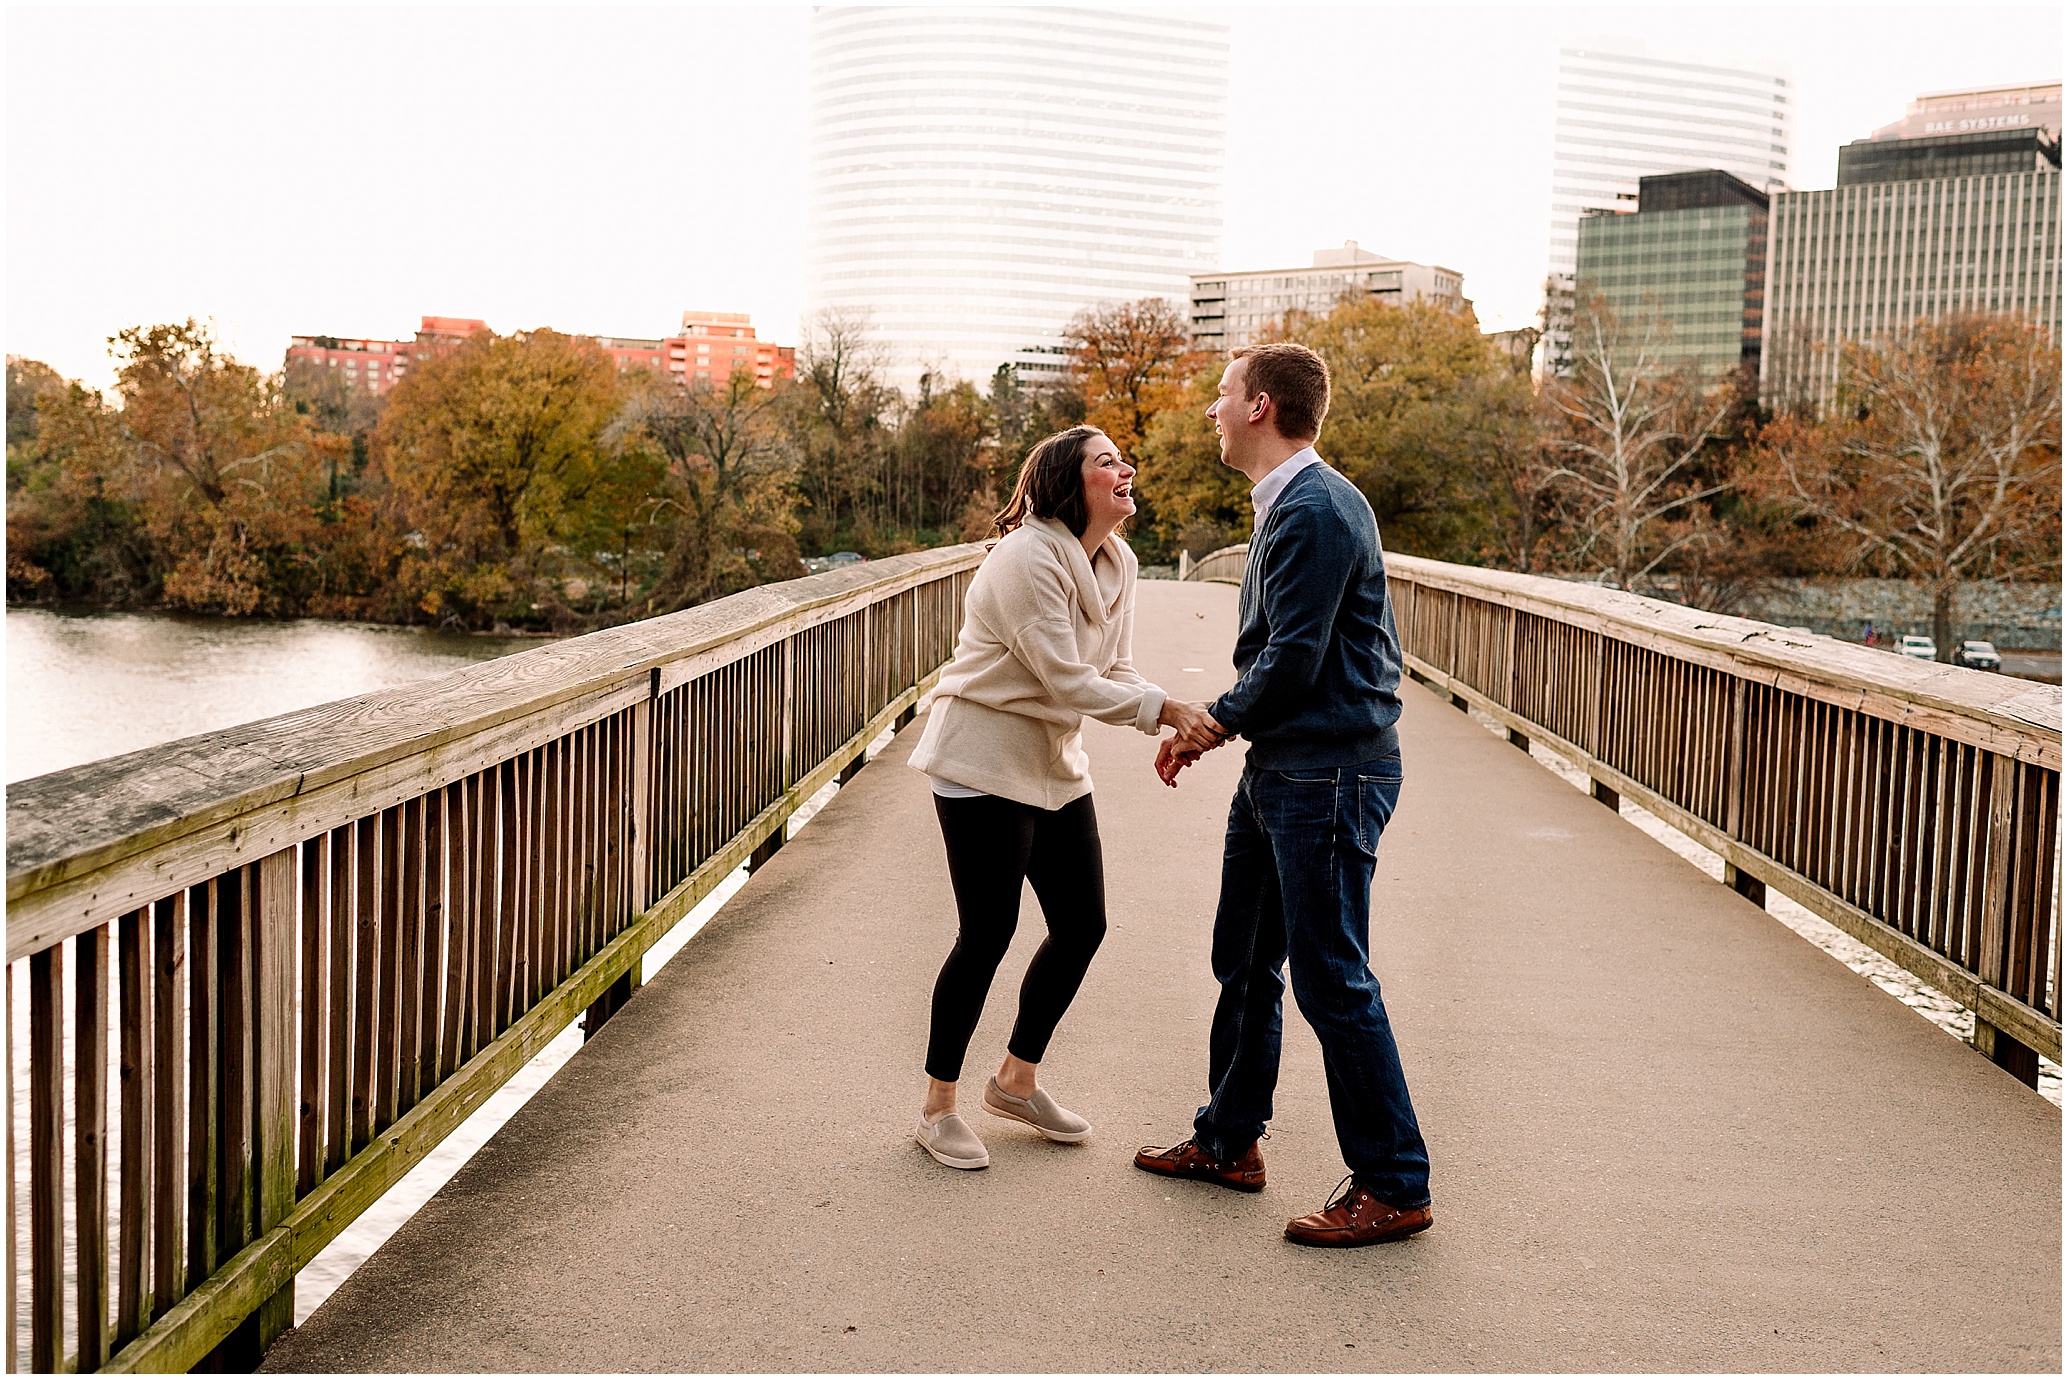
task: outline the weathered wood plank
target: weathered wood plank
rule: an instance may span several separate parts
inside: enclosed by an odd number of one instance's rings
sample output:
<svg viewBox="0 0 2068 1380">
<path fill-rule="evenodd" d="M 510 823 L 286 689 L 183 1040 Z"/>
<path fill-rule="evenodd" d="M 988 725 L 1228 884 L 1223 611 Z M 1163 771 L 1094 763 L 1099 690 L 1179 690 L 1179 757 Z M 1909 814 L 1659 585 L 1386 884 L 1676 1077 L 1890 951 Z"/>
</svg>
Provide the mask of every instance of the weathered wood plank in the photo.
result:
<svg viewBox="0 0 2068 1380">
<path fill-rule="evenodd" d="M 64 952 L 59 945 L 32 954 L 29 961 L 30 1033 L 31 1369 L 40 1373 L 56 1373 L 64 1353 L 64 1299 L 63 1224 L 64 1208 L 63 1103 L 64 1095 L 63 1002 Z"/>
<path fill-rule="evenodd" d="M 254 969 L 255 1154 L 253 1239 L 275 1228 L 291 1212 L 297 1197 L 296 1143 L 298 1121 L 294 1077 L 296 1034 L 295 956 L 297 933 L 297 849 L 284 849 L 265 859 L 255 869 L 259 895 L 253 929 L 257 942 Z M 292 1325 L 294 1296 L 292 1278 L 264 1300 L 257 1312 L 256 1347 L 260 1353 Z"/>
<path fill-rule="evenodd" d="M 220 886 L 212 882 L 189 890 L 188 1077 L 187 1109 L 189 1121 L 185 1157 L 187 1189 L 187 1279 L 196 1282 L 206 1279 L 217 1263 L 218 1062 L 220 1055 L 218 928 L 215 902 Z"/>
<path fill-rule="evenodd" d="M 329 864 L 330 834 L 324 833 L 308 841 L 301 850 L 300 994 L 299 998 L 301 1051 L 298 1119 L 297 1192 L 306 1193 L 322 1177 L 325 1151 L 324 1116 L 327 1106 L 326 1051 L 333 986 L 328 965 L 331 953 L 329 919 L 324 890 Z"/>
<path fill-rule="evenodd" d="M 74 1209 L 77 1366 L 82 1372 L 98 1368 L 106 1356 L 108 1310 L 107 1135 L 107 1046 L 110 937 L 106 925 L 80 935 L 76 942 L 76 975 L 74 997 Z"/>
<path fill-rule="evenodd" d="M 188 980 L 187 953 L 188 893 L 182 892 L 153 906 L 152 987 L 155 1079 L 152 1136 L 154 1202 L 151 1229 L 151 1318 L 163 1315 L 184 1292 L 183 1137 L 187 1124 L 187 1022 L 182 1000 Z"/>
<path fill-rule="evenodd" d="M 154 1149 L 152 1122 L 156 1076 L 153 1061 L 151 912 L 139 911 L 123 916 L 119 926 L 117 968 L 118 984 L 120 1147 L 121 1198 L 119 1208 L 118 1269 L 113 1345 L 118 1349 L 150 1322 L 150 1282 L 149 1255 Z"/>
</svg>

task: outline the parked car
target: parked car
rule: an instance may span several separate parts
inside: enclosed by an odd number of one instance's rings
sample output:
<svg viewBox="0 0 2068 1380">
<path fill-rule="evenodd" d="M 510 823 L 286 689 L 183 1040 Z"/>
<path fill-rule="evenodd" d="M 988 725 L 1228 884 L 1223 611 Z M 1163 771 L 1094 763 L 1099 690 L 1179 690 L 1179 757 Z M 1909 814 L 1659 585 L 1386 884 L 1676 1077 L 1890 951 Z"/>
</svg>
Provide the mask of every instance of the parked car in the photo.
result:
<svg viewBox="0 0 2068 1380">
<path fill-rule="evenodd" d="M 1901 655 L 1921 660 L 1934 661 L 1937 657 L 1936 645 L 1930 637 L 1913 634 L 1901 636 L 1895 650 Z"/>
<path fill-rule="evenodd" d="M 1954 657 L 1955 664 L 1975 669 L 1989 671 L 2002 671 L 2002 658 L 1991 642 L 1984 640 L 1968 640 L 1962 642 Z"/>
<path fill-rule="evenodd" d="M 834 567 L 863 562 L 867 559 L 860 554 L 852 551 L 843 551 L 833 553 L 826 558 L 829 566 Z"/>
</svg>

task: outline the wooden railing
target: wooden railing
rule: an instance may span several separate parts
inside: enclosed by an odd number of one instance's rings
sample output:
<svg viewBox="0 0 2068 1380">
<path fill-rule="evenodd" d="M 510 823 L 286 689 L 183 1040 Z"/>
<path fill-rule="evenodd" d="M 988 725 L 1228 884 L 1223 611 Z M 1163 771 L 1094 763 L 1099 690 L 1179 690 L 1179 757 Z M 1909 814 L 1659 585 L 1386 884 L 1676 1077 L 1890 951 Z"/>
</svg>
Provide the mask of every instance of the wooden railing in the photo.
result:
<svg viewBox="0 0 2068 1380">
<path fill-rule="evenodd" d="M 1913 660 L 1868 648 L 1591 586 L 1391 555 L 1387 570 L 1409 669 L 1462 706 L 1476 706 L 1504 725 L 1519 746 L 1536 740 L 1584 768 L 1605 804 L 1625 796 L 1723 857 L 1729 883 L 1757 901 L 1771 885 L 1975 1012 L 1977 1047 L 2030 1084 L 2037 1082 L 2037 1053 L 2060 1060 L 2058 849 L 2063 696 L 2059 687 Z"/>
<path fill-rule="evenodd" d="M 1724 858 L 1727 882 L 1760 903 L 1771 885 L 1975 1012 L 1975 1046 L 2032 1085 L 2039 1055 L 2061 1059 L 2059 845 L 2062 688 L 1900 657 L 1890 653 L 1588 585 L 1388 555 L 1389 585 L 1410 674 L 1502 723 L 1519 747 L 1537 741 L 1586 770 L 1598 799 L 1615 806 L 1626 796 Z M 1201 559 L 1222 564 L 1213 578 L 1240 579 L 1248 548 L 1237 546 Z"/>
<path fill-rule="evenodd" d="M 1217 550 L 1193 561 L 1186 553 L 1181 561 L 1180 580 L 1186 580 L 1240 584 L 1246 567 L 1249 545 L 1244 543 Z"/>
<path fill-rule="evenodd" d="M 949 655 L 980 548 L 963 547 L 890 559 L 745 593 L 677 614 L 553 644 L 450 675 L 22 782 L 8 789 L 8 1369 L 17 1370 L 21 1309 L 15 1180 L 26 1178 L 29 1200 L 28 1362 L 34 1370 L 186 1370 L 204 1363 L 248 1368 L 292 1319 L 294 1275 L 576 1017 L 590 1033 L 631 995 L 641 956 L 729 873 L 779 848 L 790 813 L 824 785 L 857 769 L 872 738 L 908 716 Z M 17 1069 L 15 1002 L 26 985 L 28 1050 Z"/>
</svg>

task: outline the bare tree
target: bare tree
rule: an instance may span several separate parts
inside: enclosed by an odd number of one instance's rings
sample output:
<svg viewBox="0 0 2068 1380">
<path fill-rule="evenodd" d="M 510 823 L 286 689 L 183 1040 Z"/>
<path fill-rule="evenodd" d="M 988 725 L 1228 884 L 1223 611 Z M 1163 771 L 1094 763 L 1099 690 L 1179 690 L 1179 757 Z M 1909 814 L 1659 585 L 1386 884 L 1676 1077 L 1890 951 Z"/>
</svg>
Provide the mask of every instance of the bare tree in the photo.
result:
<svg viewBox="0 0 2068 1380">
<path fill-rule="evenodd" d="M 1583 297 L 1572 324 L 1572 377 L 1547 383 L 1545 394 L 1554 427 L 1547 442 L 1557 464 L 1545 480 L 1558 489 L 1576 540 L 1575 555 L 1617 589 L 1632 589 L 1691 543 L 1709 539 L 1702 527 L 1685 521 L 1696 504 L 1726 490 L 1728 483 L 1706 482 L 1705 463 L 1729 416 L 1734 401 L 1726 389 L 1706 396 L 1693 376 L 1668 360 L 1668 330 L 1654 315 L 1625 326 L 1600 300 Z"/>
<path fill-rule="evenodd" d="M 2033 324 L 1999 315 L 1923 322 L 1878 343 L 1845 347 L 1837 406 L 1825 421 L 1782 418 L 1762 433 L 1760 477 L 1767 490 L 1851 539 L 1851 563 L 1887 569 L 1927 583 L 1932 592 L 1934 636 L 1942 661 L 1951 657 L 1956 595 L 1963 580 L 2060 577 L 2061 351 Z"/>
<path fill-rule="evenodd" d="M 655 521 L 675 528 L 655 598 L 662 607 L 681 607 L 772 579 L 789 578 L 799 573 L 790 503 L 795 481 L 795 458 L 781 419 L 785 400 L 781 391 L 761 388 L 750 371 L 741 368 L 719 386 L 700 382 L 687 388 L 656 379 L 628 399 L 605 439 L 615 441 L 642 434 L 667 458 L 667 483 L 650 501 Z"/>
</svg>

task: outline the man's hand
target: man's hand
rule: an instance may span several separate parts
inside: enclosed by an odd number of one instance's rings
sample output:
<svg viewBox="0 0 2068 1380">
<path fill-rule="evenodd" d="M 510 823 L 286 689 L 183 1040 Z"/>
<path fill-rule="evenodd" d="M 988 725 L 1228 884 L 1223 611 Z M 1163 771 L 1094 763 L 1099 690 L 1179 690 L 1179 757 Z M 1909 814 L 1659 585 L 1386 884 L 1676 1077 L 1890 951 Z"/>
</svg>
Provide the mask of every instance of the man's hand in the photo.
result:
<svg viewBox="0 0 2068 1380">
<path fill-rule="evenodd" d="M 1175 735 L 1160 742 L 1156 765 L 1157 773 L 1167 786 L 1175 787 L 1177 775 L 1206 752 L 1223 745 L 1232 737 L 1211 715 L 1204 705 L 1180 701 L 1167 701 L 1159 721 L 1179 729 Z"/>
<path fill-rule="evenodd" d="M 1219 746 L 1231 736 L 1212 717 L 1205 704 L 1167 698 L 1159 714 L 1159 724 L 1177 729 L 1176 741 L 1182 749 L 1198 754 Z"/>
</svg>

